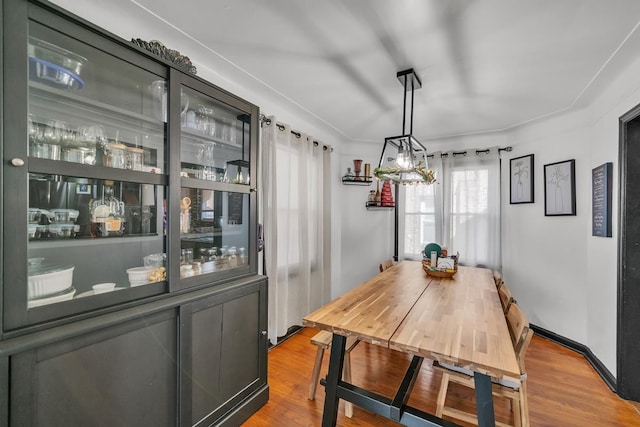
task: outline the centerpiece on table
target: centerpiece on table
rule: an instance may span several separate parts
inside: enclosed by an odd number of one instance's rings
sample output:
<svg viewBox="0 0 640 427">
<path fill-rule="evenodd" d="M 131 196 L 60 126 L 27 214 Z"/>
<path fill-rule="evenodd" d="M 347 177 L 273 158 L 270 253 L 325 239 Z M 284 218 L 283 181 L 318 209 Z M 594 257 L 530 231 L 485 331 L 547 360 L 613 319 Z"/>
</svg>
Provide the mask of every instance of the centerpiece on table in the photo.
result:
<svg viewBox="0 0 640 427">
<path fill-rule="evenodd" d="M 422 264 L 423 268 L 427 275 L 435 277 L 446 278 L 450 278 L 454 276 L 457 271 L 458 267 L 459 253 L 449 256 L 446 248 L 442 248 L 438 243 L 429 243 L 424 247 Z"/>
</svg>

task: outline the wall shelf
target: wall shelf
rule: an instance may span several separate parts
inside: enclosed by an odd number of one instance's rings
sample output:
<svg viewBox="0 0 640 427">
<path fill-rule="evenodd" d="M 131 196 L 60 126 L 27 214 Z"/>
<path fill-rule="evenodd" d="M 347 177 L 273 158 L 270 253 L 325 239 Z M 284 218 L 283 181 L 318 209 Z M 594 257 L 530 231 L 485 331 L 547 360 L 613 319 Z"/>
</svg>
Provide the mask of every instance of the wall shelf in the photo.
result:
<svg viewBox="0 0 640 427">
<path fill-rule="evenodd" d="M 354 178 L 342 177 L 342 183 L 346 185 L 355 185 L 366 186 L 370 186 L 372 183 L 371 177 L 366 178 L 362 177 L 359 179 Z"/>
<path fill-rule="evenodd" d="M 391 210 L 395 209 L 395 204 L 392 206 L 378 206 L 377 204 L 373 204 L 370 202 L 366 202 L 366 209 L 369 210 Z"/>
</svg>

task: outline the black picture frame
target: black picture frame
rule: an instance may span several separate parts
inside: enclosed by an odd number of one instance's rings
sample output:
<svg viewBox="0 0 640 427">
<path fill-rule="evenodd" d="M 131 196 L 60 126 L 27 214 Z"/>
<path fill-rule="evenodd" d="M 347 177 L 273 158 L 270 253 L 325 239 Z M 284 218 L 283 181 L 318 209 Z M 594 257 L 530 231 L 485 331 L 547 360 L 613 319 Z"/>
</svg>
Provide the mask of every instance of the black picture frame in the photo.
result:
<svg viewBox="0 0 640 427">
<path fill-rule="evenodd" d="M 534 154 L 531 154 L 515 158 L 510 160 L 510 204 L 519 204 L 534 203 Z"/>
<path fill-rule="evenodd" d="M 544 165 L 544 182 L 545 204 L 545 216 L 576 216 L 575 163 L 575 159 L 568 160 Z"/>
<path fill-rule="evenodd" d="M 609 162 L 592 169 L 592 236 L 603 237 L 612 237 L 612 179 L 613 163 Z"/>
</svg>

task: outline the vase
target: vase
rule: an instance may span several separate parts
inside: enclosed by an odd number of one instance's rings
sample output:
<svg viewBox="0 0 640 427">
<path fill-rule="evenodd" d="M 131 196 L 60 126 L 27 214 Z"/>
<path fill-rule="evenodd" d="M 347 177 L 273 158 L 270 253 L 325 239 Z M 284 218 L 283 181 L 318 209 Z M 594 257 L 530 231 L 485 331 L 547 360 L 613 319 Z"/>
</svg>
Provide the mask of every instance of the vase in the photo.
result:
<svg viewBox="0 0 640 427">
<path fill-rule="evenodd" d="M 357 160 L 354 160 L 354 169 L 356 178 L 354 179 L 359 180 L 363 179 L 360 176 L 362 163 L 363 161 L 359 159 L 355 159 Z"/>
</svg>

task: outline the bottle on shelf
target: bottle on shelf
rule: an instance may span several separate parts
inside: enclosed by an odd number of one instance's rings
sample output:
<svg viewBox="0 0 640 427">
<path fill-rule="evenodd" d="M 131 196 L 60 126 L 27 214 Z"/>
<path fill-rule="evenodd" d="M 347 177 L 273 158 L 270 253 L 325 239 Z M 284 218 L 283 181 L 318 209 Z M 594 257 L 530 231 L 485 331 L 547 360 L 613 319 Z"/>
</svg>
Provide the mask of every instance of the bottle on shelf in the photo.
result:
<svg viewBox="0 0 640 427">
<path fill-rule="evenodd" d="M 350 167 L 348 167 L 347 170 L 346 174 L 344 175 L 343 179 L 348 180 L 352 180 L 354 179 L 354 175 Z"/>
<path fill-rule="evenodd" d="M 381 206 L 381 194 L 379 184 L 379 180 L 377 180 L 377 186 L 376 191 L 374 197 L 376 206 Z"/>
<path fill-rule="evenodd" d="M 374 206 L 376 203 L 376 198 L 375 200 L 376 195 L 376 191 L 375 190 L 371 190 L 369 193 L 368 197 L 367 206 Z"/>
</svg>

